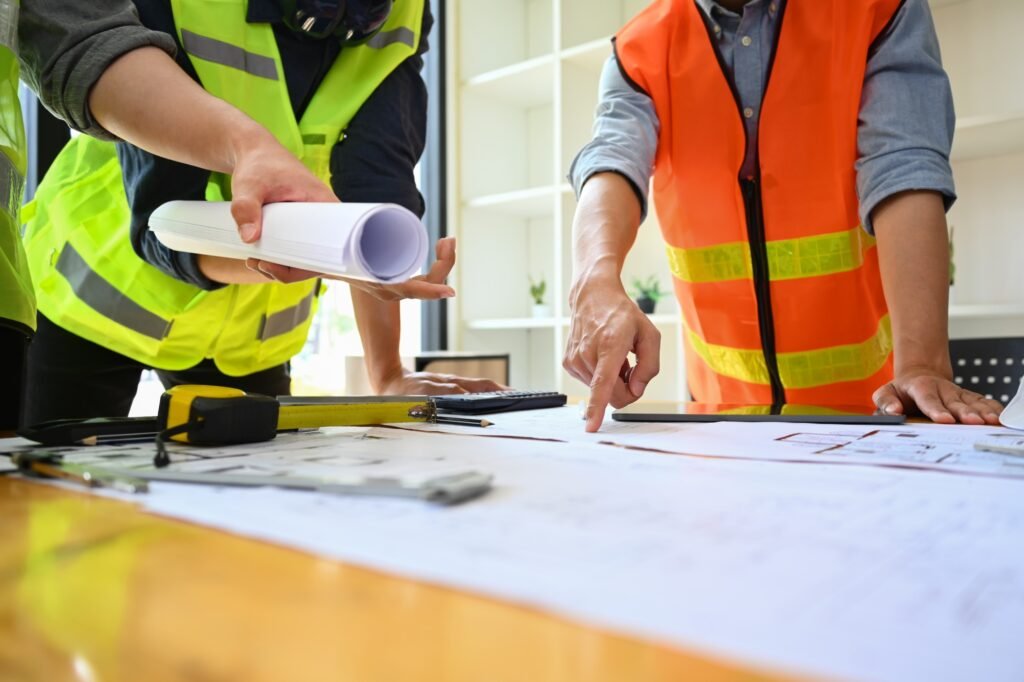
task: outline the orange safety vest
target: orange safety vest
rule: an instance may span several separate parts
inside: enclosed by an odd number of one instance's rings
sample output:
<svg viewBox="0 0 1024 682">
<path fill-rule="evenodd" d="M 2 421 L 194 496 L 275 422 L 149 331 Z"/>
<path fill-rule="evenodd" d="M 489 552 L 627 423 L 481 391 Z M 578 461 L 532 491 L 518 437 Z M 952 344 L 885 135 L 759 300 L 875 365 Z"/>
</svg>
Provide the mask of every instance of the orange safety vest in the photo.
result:
<svg viewBox="0 0 1024 682">
<path fill-rule="evenodd" d="M 759 177 L 739 178 L 747 144 L 741 106 L 720 60 L 709 27 L 694 0 L 656 0 L 616 35 L 616 55 L 626 76 L 651 97 L 661 124 L 654 173 L 654 199 L 683 316 L 688 381 L 695 399 L 712 402 L 870 405 L 872 392 L 892 378 L 892 332 L 881 283 L 875 241 L 860 227 L 855 179 L 858 117 L 868 52 L 898 8 L 901 0 L 789 0 L 784 11 L 759 123 Z"/>
</svg>

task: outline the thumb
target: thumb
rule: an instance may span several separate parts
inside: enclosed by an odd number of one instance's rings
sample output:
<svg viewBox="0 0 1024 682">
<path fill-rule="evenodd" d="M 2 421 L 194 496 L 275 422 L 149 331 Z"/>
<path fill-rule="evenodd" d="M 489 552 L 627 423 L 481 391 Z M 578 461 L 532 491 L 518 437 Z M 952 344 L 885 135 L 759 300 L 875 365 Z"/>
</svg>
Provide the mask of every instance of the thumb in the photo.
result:
<svg viewBox="0 0 1024 682">
<path fill-rule="evenodd" d="M 249 188 L 243 187 L 234 190 L 231 206 L 231 213 L 238 227 L 239 234 L 244 242 L 254 242 L 260 238 L 262 229 L 262 202 Z"/>
<path fill-rule="evenodd" d="M 636 340 L 634 350 L 636 358 L 636 364 L 629 376 L 629 390 L 636 398 L 640 398 L 646 390 L 647 384 L 660 372 L 660 334 L 651 324 L 641 325 Z"/>
<path fill-rule="evenodd" d="M 438 240 L 435 249 L 435 254 L 438 261 L 449 261 L 454 265 L 456 257 L 456 241 L 454 237 L 445 237 Z"/>
<path fill-rule="evenodd" d="M 879 388 L 873 395 L 873 399 L 878 410 L 883 414 L 898 415 L 904 413 L 904 406 L 894 386 L 890 383 Z"/>
</svg>

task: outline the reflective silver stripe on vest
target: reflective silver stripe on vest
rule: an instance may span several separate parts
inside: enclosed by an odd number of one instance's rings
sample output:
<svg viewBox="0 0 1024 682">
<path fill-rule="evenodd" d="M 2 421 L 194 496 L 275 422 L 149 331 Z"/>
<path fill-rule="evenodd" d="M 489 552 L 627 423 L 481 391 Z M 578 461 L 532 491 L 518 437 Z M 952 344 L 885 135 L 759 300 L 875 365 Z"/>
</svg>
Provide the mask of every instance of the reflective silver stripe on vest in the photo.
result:
<svg viewBox="0 0 1024 682">
<path fill-rule="evenodd" d="M 55 268 L 68 280 L 79 299 L 100 314 L 119 324 L 140 334 L 159 341 L 168 336 L 172 323 L 143 308 L 120 292 L 104 278 L 93 270 L 69 242 L 63 247 Z"/>
<path fill-rule="evenodd" d="M 5 154 L 0 151 L 0 203 L 0 207 L 11 216 L 12 223 L 17 224 L 18 213 L 22 200 L 24 185 L 24 178 L 14 165 L 13 161 Z"/>
<path fill-rule="evenodd" d="M 290 307 L 263 318 L 258 335 L 259 340 L 264 342 L 270 339 L 287 333 L 303 324 L 310 317 L 313 301 L 319 288 L 319 285 L 298 303 Z"/>
<path fill-rule="evenodd" d="M 406 27 L 401 27 L 385 32 L 379 32 L 368 40 L 365 44 L 369 47 L 376 49 L 381 49 L 395 43 L 402 43 L 411 48 L 415 48 L 415 35 L 413 31 Z"/>
<path fill-rule="evenodd" d="M 279 80 L 276 65 L 272 58 L 252 53 L 232 44 L 197 34 L 182 28 L 181 34 L 183 46 L 188 53 L 198 58 L 218 64 L 244 71 L 252 75 L 272 80 Z"/>
<path fill-rule="evenodd" d="M 302 139 L 303 143 L 307 145 L 321 145 L 326 144 L 326 134 L 303 134 Z"/>
</svg>

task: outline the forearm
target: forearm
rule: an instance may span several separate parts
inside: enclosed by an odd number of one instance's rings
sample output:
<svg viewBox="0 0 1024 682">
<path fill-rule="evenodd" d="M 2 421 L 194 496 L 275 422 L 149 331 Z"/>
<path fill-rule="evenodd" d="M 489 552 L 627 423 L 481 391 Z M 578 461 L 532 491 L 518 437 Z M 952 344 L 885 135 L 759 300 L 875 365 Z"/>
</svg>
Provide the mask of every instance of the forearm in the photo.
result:
<svg viewBox="0 0 1024 682">
<path fill-rule="evenodd" d="M 232 173 L 243 151 L 266 145 L 276 146 L 277 142 L 269 132 L 236 108 L 209 94 L 186 74 L 164 51 L 154 48 L 142 48 L 123 55 L 110 66 L 96 84 L 89 97 L 89 106 L 96 121 L 114 135 L 156 155 L 222 173 Z"/>
<path fill-rule="evenodd" d="M 247 267 L 246 261 L 223 257 L 200 254 L 198 258 L 198 265 L 203 275 L 216 282 L 223 284 L 264 284 L 271 280 L 257 270 Z"/>
<path fill-rule="evenodd" d="M 130 0 L 90 0 L 86 2 L 62 2 L 58 0 L 33 0 L 21 3 L 18 27 L 19 39 L 19 55 L 23 65 L 22 76 L 47 108 L 73 128 L 104 139 L 110 138 L 109 133 L 97 125 L 88 107 L 89 94 L 108 66 L 124 54 L 148 46 L 153 46 L 172 55 L 175 49 L 174 39 L 165 33 L 150 30 L 140 24 L 135 8 Z"/>
<path fill-rule="evenodd" d="M 641 206 L 631 183 L 616 173 L 607 172 L 594 175 L 586 183 L 581 192 L 573 226 L 574 244 L 574 281 L 570 299 L 575 301 L 582 286 L 597 282 L 616 283 L 621 287 L 621 273 L 624 261 L 635 240 L 641 219 Z"/>
<path fill-rule="evenodd" d="M 399 352 L 400 332 L 400 307 L 398 301 L 382 301 L 362 290 L 351 288 L 351 295 L 358 329 L 363 348 L 367 371 L 371 386 L 375 392 L 381 392 L 386 384 L 401 376 L 403 371 Z"/>
<path fill-rule="evenodd" d="M 887 199 L 876 208 L 873 216 L 877 240 L 883 288 L 890 311 L 893 330 L 895 372 L 897 376 L 919 370 L 933 371 L 947 377 L 951 376 L 948 343 L 948 274 L 949 252 L 947 229 L 942 196 L 934 192 L 906 192 Z"/>
</svg>

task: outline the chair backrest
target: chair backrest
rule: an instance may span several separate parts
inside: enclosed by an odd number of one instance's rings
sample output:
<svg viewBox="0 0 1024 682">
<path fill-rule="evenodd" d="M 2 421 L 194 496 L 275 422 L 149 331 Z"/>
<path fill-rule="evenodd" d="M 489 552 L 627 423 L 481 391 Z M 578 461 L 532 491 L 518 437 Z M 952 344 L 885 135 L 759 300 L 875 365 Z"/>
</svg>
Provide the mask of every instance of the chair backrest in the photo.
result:
<svg viewBox="0 0 1024 682">
<path fill-rule="evenodd" d="M 1024 372 L 1024 337 L 956 339 L 950 341 L 950 351 L 955 382 L 959 385 L 1005 404 L 1015 395 Z"/>
</svg>

